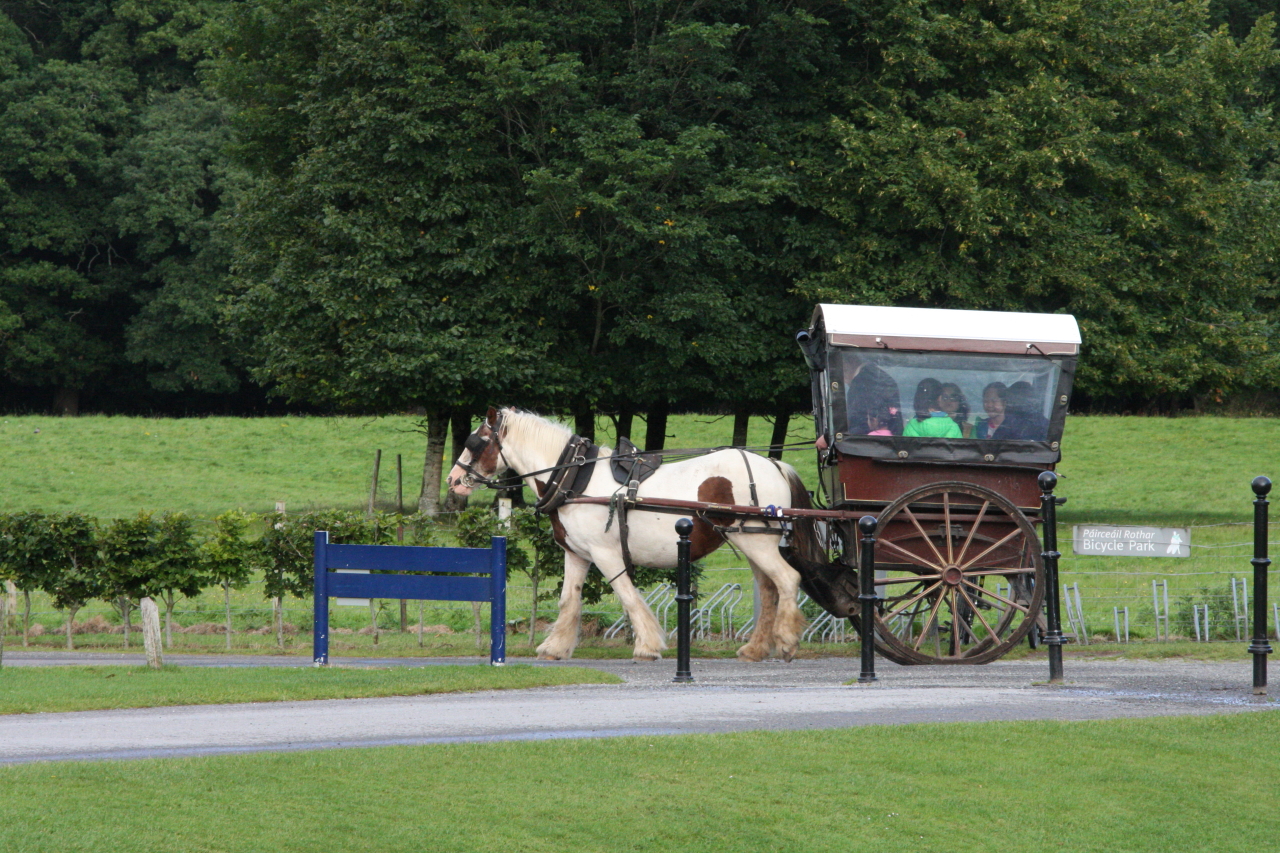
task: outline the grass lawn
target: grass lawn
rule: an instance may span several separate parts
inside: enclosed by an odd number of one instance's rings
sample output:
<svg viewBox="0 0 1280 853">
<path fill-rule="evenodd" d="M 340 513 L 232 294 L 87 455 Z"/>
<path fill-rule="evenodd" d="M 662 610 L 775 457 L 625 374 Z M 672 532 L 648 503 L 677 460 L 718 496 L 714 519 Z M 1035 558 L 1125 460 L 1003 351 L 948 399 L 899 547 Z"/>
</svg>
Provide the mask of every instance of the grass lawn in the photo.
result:
<svg viewBox="0 0 1280 853">
<path fill-rule="evenodd" d="M 366 668 L 198 667 L 168 666 L 161 668 L 110 666 L 8 667 L 0 669 L 0 714 L 73 711 L 229 703 L 361 698 L 540 687 L 568 684 L 618 684 L 622 679 L 609 673 L 578 667 L 551 667 L 470 665 L 375 669 Z"/>
<path fill-rule="evenodd" d="M 111 850 L 228 853 L 415 850 L 450 851 L 691 851 L 758 853 L 763 850 L 900 853 L 979 853 L 1049 849 L 1066 853 L 1131 853 L 1210 850 L 1220 853 L 1274 849 L 1280 828 L 1274 790 L 1274 754 L 1258 746 L 1280 739 L 1280 711 L 1219 716 L 1063 723 L 1046 722 L 926 725 L 790 732 L 362 749 L 118 762 L 53 763 L 0 767 L 0 849 L 27 853 Z"/>
</svg>

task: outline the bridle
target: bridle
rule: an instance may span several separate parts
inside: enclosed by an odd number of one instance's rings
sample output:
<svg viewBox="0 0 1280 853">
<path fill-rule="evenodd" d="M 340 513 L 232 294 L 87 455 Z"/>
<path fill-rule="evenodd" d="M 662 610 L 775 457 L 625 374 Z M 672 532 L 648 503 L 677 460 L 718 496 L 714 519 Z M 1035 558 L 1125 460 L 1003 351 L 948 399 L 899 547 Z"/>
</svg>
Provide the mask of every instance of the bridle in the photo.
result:
<svg viewBox="0 0 1280 853">
<path fill-rule="evenodd" d="M 459 460 L 456 464 L 465 472 L 459 484 L 471 490 L 479 485 L 498 490 L 510 488 L 520 482 L 521 478 L 517 477 L 514 482 L 508 483 L 494 477 L 485 476 L 476 470 L 474 464 L 485 454 L 491 442 L 497 449 L 497 458 L 499 462 L 494 469 L 495 474 L 504 467 L 501 463 L 504 459 L 500 436 L 503 423 L 503 414 L 498 412 L 494 424 L 489 424 L 487 420 L 482 423 L 482 427 L 489 427 L 489 435 L 481 435 L 479 428 L 469 436 L 464 443 L 464 449 L 470 452 L 471 462 L 464 463 Z"/>
</svg>

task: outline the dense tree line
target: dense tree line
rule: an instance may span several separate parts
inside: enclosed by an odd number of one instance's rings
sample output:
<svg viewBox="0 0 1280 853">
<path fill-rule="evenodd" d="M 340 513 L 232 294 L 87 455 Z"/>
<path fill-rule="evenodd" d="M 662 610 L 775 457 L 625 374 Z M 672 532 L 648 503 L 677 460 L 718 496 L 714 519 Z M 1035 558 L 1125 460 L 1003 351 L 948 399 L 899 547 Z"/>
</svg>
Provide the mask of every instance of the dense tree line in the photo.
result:
<svg viewBox="0 0 1280 853">
<path fill-rule="evenodd" d="M 430 442 L 440 448 L 448 420 L 494 400 L 574 413 L 585 431 L 597 411 L 615 415 L 622 433 L 643 412 L 657 441 L 671 407 L 782 414 L 806 407 L 806 380 L 789 338 L 818 300 L 1075 313 L 1085 332 L 1079 398 L 1099 407 L 1177 406 L 1278 386 L 1274 86 L 1278 61 L 1268 2 L 1241 0 L 1210 5 L 1159 0 L 933 0 L 490 3 L 328 0 L 57 0 L 33 5 L 0 0 L 0 381 L 9 406 L 177 409 L 260 406 L 266 398 L 326 410 L 426 410 Z"/>
</svg>

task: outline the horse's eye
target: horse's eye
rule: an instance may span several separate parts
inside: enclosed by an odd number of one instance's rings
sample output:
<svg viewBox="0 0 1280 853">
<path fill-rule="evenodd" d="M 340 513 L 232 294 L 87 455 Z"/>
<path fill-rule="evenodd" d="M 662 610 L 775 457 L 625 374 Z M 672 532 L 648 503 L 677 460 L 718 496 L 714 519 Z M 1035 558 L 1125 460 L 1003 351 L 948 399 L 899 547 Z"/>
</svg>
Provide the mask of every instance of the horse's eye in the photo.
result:
<svg viewBox="0 0 1280 853">
<path fill-rule="evenodd" d="M 472 453 L 472 457 L 478 457 L 488 444 L 489 439 L 476 434 L 471 434 L 464 443 L 464 448 Z"/>
</svg>

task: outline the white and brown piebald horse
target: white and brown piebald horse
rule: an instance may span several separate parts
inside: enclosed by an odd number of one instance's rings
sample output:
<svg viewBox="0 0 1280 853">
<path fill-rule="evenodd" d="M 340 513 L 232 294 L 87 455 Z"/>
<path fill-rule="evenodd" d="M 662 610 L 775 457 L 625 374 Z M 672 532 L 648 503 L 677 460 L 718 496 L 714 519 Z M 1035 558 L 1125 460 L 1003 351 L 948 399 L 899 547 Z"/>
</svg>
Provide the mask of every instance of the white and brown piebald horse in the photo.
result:
<svg viewBox="0 0 1280 853">
<path fill-rule="evenodd" d="M 578 643 L 584 578 L 592 563 L 604 574 L 625 609 L 635 635 L 634 659 L 655 660 L 667 646 L 665 633 L 627 575 L 619 524 L 610 518 L 611 506 L 570 503 L 548 512 L 556 540 L 565 551 L 565 573 L 558 618 L 537 652 L 542 659 L 568 659 Z M 752 453 L 726 449 L 663 465 L 639 485 L 638 497 L 710 503 L 808 508 L 810 498 L 792 467 Z M 733 525 L 732 518 L 710 516 L 711 522 L 690 512 L 695 517 L 690 556 L 695 560 L 718 548 L 727 539 L 748 560 L 760 591 L 761 611 L 750 640 L 736 652 L 741 659 L 756 661 L 775 655 L 791 660 L 806 622 L 796 603 L 800 575 L 779 552 L 780 534 L 724 531 L 716 527 Z M 568 428 L 528 412 L 507 408 L 489 411 L 447 477 L 452 492 L 468 496 L 479 482 L 489 481 L 510 470 L 541 496 L 572 434 Z M 677 556 L 673 514 L 632 509 L 628 514 L 627 546 L 634 564 L 657 568 L 675 568 Z M 600 455 L 582 495 L 608 497 L 622 490 L 609 472 L 609 449 L 600 447 Z M 752 517 L 749 526 L 778 528 L 779 521 Z"/>
</svg>

